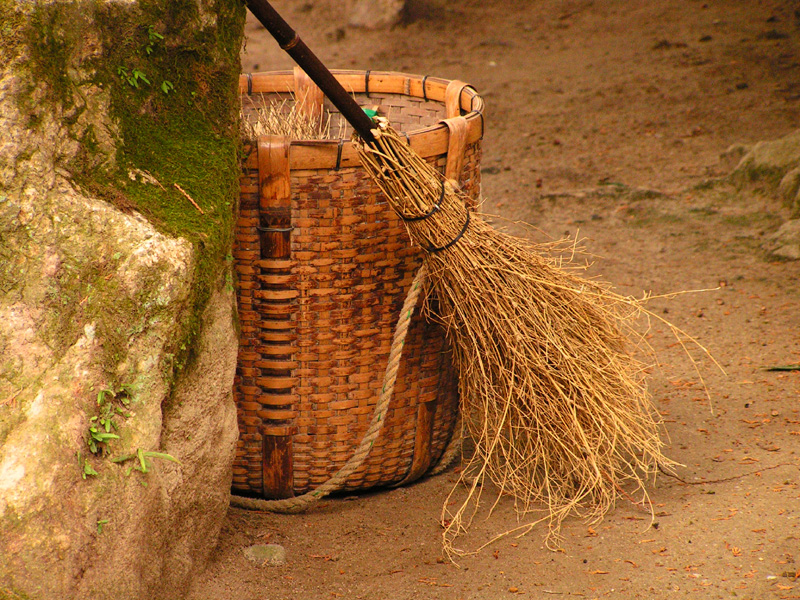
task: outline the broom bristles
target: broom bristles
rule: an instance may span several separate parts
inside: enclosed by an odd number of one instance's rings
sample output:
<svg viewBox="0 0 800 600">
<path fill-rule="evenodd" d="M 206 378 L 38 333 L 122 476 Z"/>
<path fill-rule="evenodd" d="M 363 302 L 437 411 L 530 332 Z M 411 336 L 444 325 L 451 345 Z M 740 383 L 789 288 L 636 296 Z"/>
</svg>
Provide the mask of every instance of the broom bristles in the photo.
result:
<svg viewBox="0 0 800 600">
<path fill-rule="evenodd" d="M 342 137 L 343 129 L 340 125 L 337 133 L 338 137 L 332 136 L 331 125 L 331 113 L 325 110 L 323 114 L 310 114 L 302 109 L 301 103 L 297 102 L 293 95 L 286 99 L 281 100 L 270 98 L 261 93 L 260 96 L 242 96 L 240 112 L 240 133 L 242 138 L 246 140 L 254 140 L 261 136 L 281 136 L 296 140 L 313 140 L 338 139 Z"/>
<path fill-rule="evenodd" d="M 459 375 L 460 399 L 465 432 L 475 442 L 475 452 L 463 476 L 473 477 L 466 499 L 457 511 L 443 510 L 445 552 L 452 557 L 463 552 L 455 548 L 453 540 L 467 529 L 479 501 L 483 481 L 487 476 L 503 494 L 514 496 L 516 509 L 523 513 L 543 504 L 547 509 L 551 540 L 557 540 L 561 521 L 572 513 L 594 520 L 602 518 L 620 496 L 649 506 L 646 483 L 660 468 L 674 465 L 663 454 L 659 421 L 652 407 L 645 381 L 646 365 L 634 358 L 629 340 L 637 335 L 632 323 L 643 313 L 640 301 L 615 294 L 608 286 L 584 278 L 558 255 L 574 249 L 562 244 L 533 244 L 498 231 L 473 213 L 464 231 L 467 216 L 466 199 L 410 148 L 386 123 L 380 124 L 374 147 L 358 144 L 362 162 L 399 214 L 405 218 L 411 241 L 430 250 L 425 253 L 429 287 L 436 301 L 435 310 L 428 302 L 429 313 L 445 325 Z"/>
</svg>

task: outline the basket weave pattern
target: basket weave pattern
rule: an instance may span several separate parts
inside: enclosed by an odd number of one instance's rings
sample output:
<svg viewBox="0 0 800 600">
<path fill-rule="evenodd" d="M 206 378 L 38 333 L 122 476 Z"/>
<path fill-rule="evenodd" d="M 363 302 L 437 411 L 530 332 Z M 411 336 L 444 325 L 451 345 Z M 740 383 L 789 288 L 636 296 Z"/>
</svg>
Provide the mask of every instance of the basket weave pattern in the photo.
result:
<svg viewBox="0 0 800 600">
<path fill-rule="evenodd" d="M 311 160 L 305 160 L 302 147 L 296 152 L 294 142 L 290 154 L 289 257 L 263 258 L 265 211 L 261 195 L 260 146 L 255 142 L 245 145 L 235 249 L 240 327 L 240 350 L 235 386 L 240 434 L 234 468 L 233 490 L 253 495 L 278 498 L 288 492 L 272 489 L 270 469 L 285 470 L 276 477 L 288 479 L 289 495 L 304 493 L 322 484 L 345 463 L 357 447 L 371 419 L 380 391 L 398 312 L 421 261 L 420 249 L 410 246 L 405 227 L 360 166 L 343 166 L 353 161 L 339 143 L 318 142 Z M 457 383 L 442 329 L 415 314 L 403 350 L 403 358 L 385 424 L 366 461 L 347 481 L 345 490 L 360 490 L 414 479 L 436 464 L 451 436 L 458 410 Z M 436 126 L 446 113 L 441 101 L 379 91 L 375 83 L 369 97 L 354 89 L 356 100 L 365 105 L 378 105 L 398 128 L 408 132 L 413 144 L 414 131 Z M 479 192 L 480 136 L 465 145 L 460 179 L 463 189 L 476 199 Z M 259 96 L 283 93 L 284 73 L 271 78 L 261 76 Z M 447 152 L 425 156 L 444 172 Z M 269 466 L 268 453 L 280 445 L 283 463 Z M 319 146 L 333 153 L 328 167 L 316 154 Z M 396 85 L 389 73 L 381 80 Z"/>
</svg>

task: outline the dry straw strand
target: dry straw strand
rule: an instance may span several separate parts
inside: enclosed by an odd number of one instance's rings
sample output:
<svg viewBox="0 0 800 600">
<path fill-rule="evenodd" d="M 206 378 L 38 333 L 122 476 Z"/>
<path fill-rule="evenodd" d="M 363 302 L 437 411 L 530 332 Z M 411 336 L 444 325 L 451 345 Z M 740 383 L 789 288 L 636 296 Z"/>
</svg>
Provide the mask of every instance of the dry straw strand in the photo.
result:
<svg viewBox="0 0 800 600">
<path fill-rule="evenodd" d="M 425 252 L 429 288 L 436 299 L 435 313 L 428 302 L 428 313 L 445 325 L 459 375 L 459 386 L 465 433 L 474 441 L 475 451 L 461 475 L 468 488 L 467 497 L 455 513 L 443 508 L 444 550 L 452 558 L 466 553 L 453 542 L 468 529 L 479 503 L 486 477 L 505 495 L 511 495 L 520 514 L 546 506 L 550 543 L 557 543 L 560 523 L 572 513 L 596 522 L 622 497 L 649 507 L 646 484 L 660 469 L 669 469 L 675 464 L 664 456 L 660 421 L 652 406 L 644 378 L 648 366 L 633 355 L 647 344 L 632 324 L 641 316 L 660 318 L 645 309 L 641 300 L 616 294 L 609 285 L 585 278 L 561 256 L 577 252 L 574 243 L 535 244 L 500 232 L 467 209 L 465 198 L 383 121 L 379 119 L 374 145 L 356 141 L 362 162 L 406 224 L 412 242 L 433 251 Z M 668 323 L 682 344 L 691 337 Z"/>
<path fill-rule="evenodd" d="M 243 95 L 241 112 L 241 136 L 247 140 L 254 140 L 260 136 L 269 135 L 281 136 L 297 140 L 322 140 L 331 139 L 331 113 L 327 111 L 317 118 L 302 110 L 300 105 L 293 96 L 280 100 L 269 98 L 263 94 L 249 96 Z M 339 127 L 339 138 L 343 133 L 343 128 Z M 247 103 L 245 107 L 245 98 Z"/>
</svg>

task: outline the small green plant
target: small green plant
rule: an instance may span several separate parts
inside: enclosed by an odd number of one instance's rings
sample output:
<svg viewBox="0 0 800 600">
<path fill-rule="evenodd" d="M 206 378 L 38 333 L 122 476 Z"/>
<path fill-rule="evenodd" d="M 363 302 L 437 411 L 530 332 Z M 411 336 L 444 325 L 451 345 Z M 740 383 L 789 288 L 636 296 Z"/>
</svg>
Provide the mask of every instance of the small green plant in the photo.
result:
<svg viewBox="0 0 800 600">
<path fill-rule="evenodd" d="M 78 451 L 77 455 L 79 467 L 81 471 L 82 477 L 84 480 L 89 476 L 95 476 L 99 474 L 85 459 L 80 451 Z"/>
<path fill-rule="evenodd" d="M 145 451 L 141 448 L 138 448 L 135 454 L 131 454 L 122 456 L 112 459 L 112 462 L 121 463 L 131 460 L 137 461 L 129 465 L 125 475 L 130 475 L 133 470 L 136 470 L 146 474 L 150 469 L 150 463 L 148 459 L 156 458 L 166 460 L 180 464 L 178 460 L 170 454 L 152 451 Z"/>
<path fill-rule="evenodd" d="M 130 404 L 130 393 L 125 385 L 116 390 L 108 388 L 102 389 L 97 395 L 97 404 L 101 413 L 90 418 L 88 430 L 87 443 L 92 454 L 100 454 L 109 440 L 120 439 L 118 435 L 111 432 L 118 430 L 114 418 L 119 415 L 126 417 L 130 415 L 114 401 L 118 400 L 125 408 Z"/>
<path fill-rule="evenodd" d="M 142 71 L 138 69 L 133 69 L 132 74 L 134 80 L 134 84 L 133 82 L 134 87 L 138 87 L 137 82 L 142 81 L 150 86 L 150 82 Z"/>
<path fill-rule="evenodd" d="M 108 455 L 108 442 L 114 439 L 119 439 L 118 435 L 112 432 L 117 430 L 118 426 L 115 419 L 119 417 L 127 418 L 132 415 L 125 409 L 130 405 L 132 394 L 130 387 L 123 385 L 116 389 L 110 387 L 100 390 L 97 396 L 97 405 L 100 413 L 90 418 L 86 441 L 91 453 L 95 455 Z M 126 475 L 130 475 L 133 469 L 145 474 L 151 470 L 151 459 L 158 459 L 166 460 L 180 464 L 176 458 L 167 453 L 152 451 L 148 451 L 138 448 L 135 453 L 124 455 L 109 459 L 114 463 L 124 463 L 128 461 L 133 461 L 126 470 Z M 90 476 L 98 476 L 97 472 L 79 450 L 77 456 L 83 480 Z M 102 531 L 102 525 L 108 521 L 98 521 L 98 532 Z M 146 486 L 146 481 L 141 483 Z"/>
<path fill-rule="evenodd" d="M 143 70 L 136 68 L 131 69 L 126 66 L 122 65 L 117 67 L 117 73 L 120 78 L 134 88 L 141 89 L 141 84 L 152 85 L 150 81 Z M 143 48 L 145 56 L 150 57 L 156 49 L 156 45 L 161 41 L 164 40 L 164 36 L 156 31 L 154 26 L 150 25 L 147 30 L 148 42 Z M 175 86 L 170 80 L 163 80 L 159 87 L 166 96 L 175 91 Z"/>
<path fill-rule="evenodd" d="M 101 534 L 103 530 L 103 526 L 108 523 L 109 523 L 109 519 L 101 519 L 96 522 L 97 527 L 97 530 L 98 534 Z"/>
<path fill-rule="evenodd" d="M 148 28 L 148 38 L 149 42 L 145 48 L 145 52 L 148 56 L 154 51 L 155 45 L 157 42 L 164 39 L 164 36 L 155 31 L 154 27 L 151 24 Z"/>
<path fill-rule="evenodd" d="M 137 68 L 135 68 L 129 71 L 127 67 L 123 66 L 119 66 L 117 69 L 117 74 L 130 85 L 135 88 L 140 89 L 140 81 L 150 85 L 150 82 L 147 78 L 144 72 Z"/>
</svg>

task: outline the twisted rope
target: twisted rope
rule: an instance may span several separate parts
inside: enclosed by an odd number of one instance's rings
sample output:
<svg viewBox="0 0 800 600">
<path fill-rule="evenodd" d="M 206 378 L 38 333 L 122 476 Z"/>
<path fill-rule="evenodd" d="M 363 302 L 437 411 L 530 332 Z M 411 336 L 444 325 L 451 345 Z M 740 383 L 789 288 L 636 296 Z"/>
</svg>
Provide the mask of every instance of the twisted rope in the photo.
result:
<svg viewBox="0 0 800 600">
<path fill-rule="evenodd" d="M 424 264 L 418 271 L 408 292 L 395 329 L 383 383 L 382 390 L 369 426 L 359 446 L 351 458 L 327 481 L 313 490 L 297 497 L 278 500 L 257 499 L 231 495 L 230 504 L 239 508 L 282 513 L 293 513 L 302 512 L 329 494 L 341 489 L 346 481 L 363 463 L 382 429 L 395 384 L 401 358 L 403 346 L 422 287 L 426 272 Z M 460 436 L 460 431 L 455 431 L 453 437 Z"/>
</svg>

